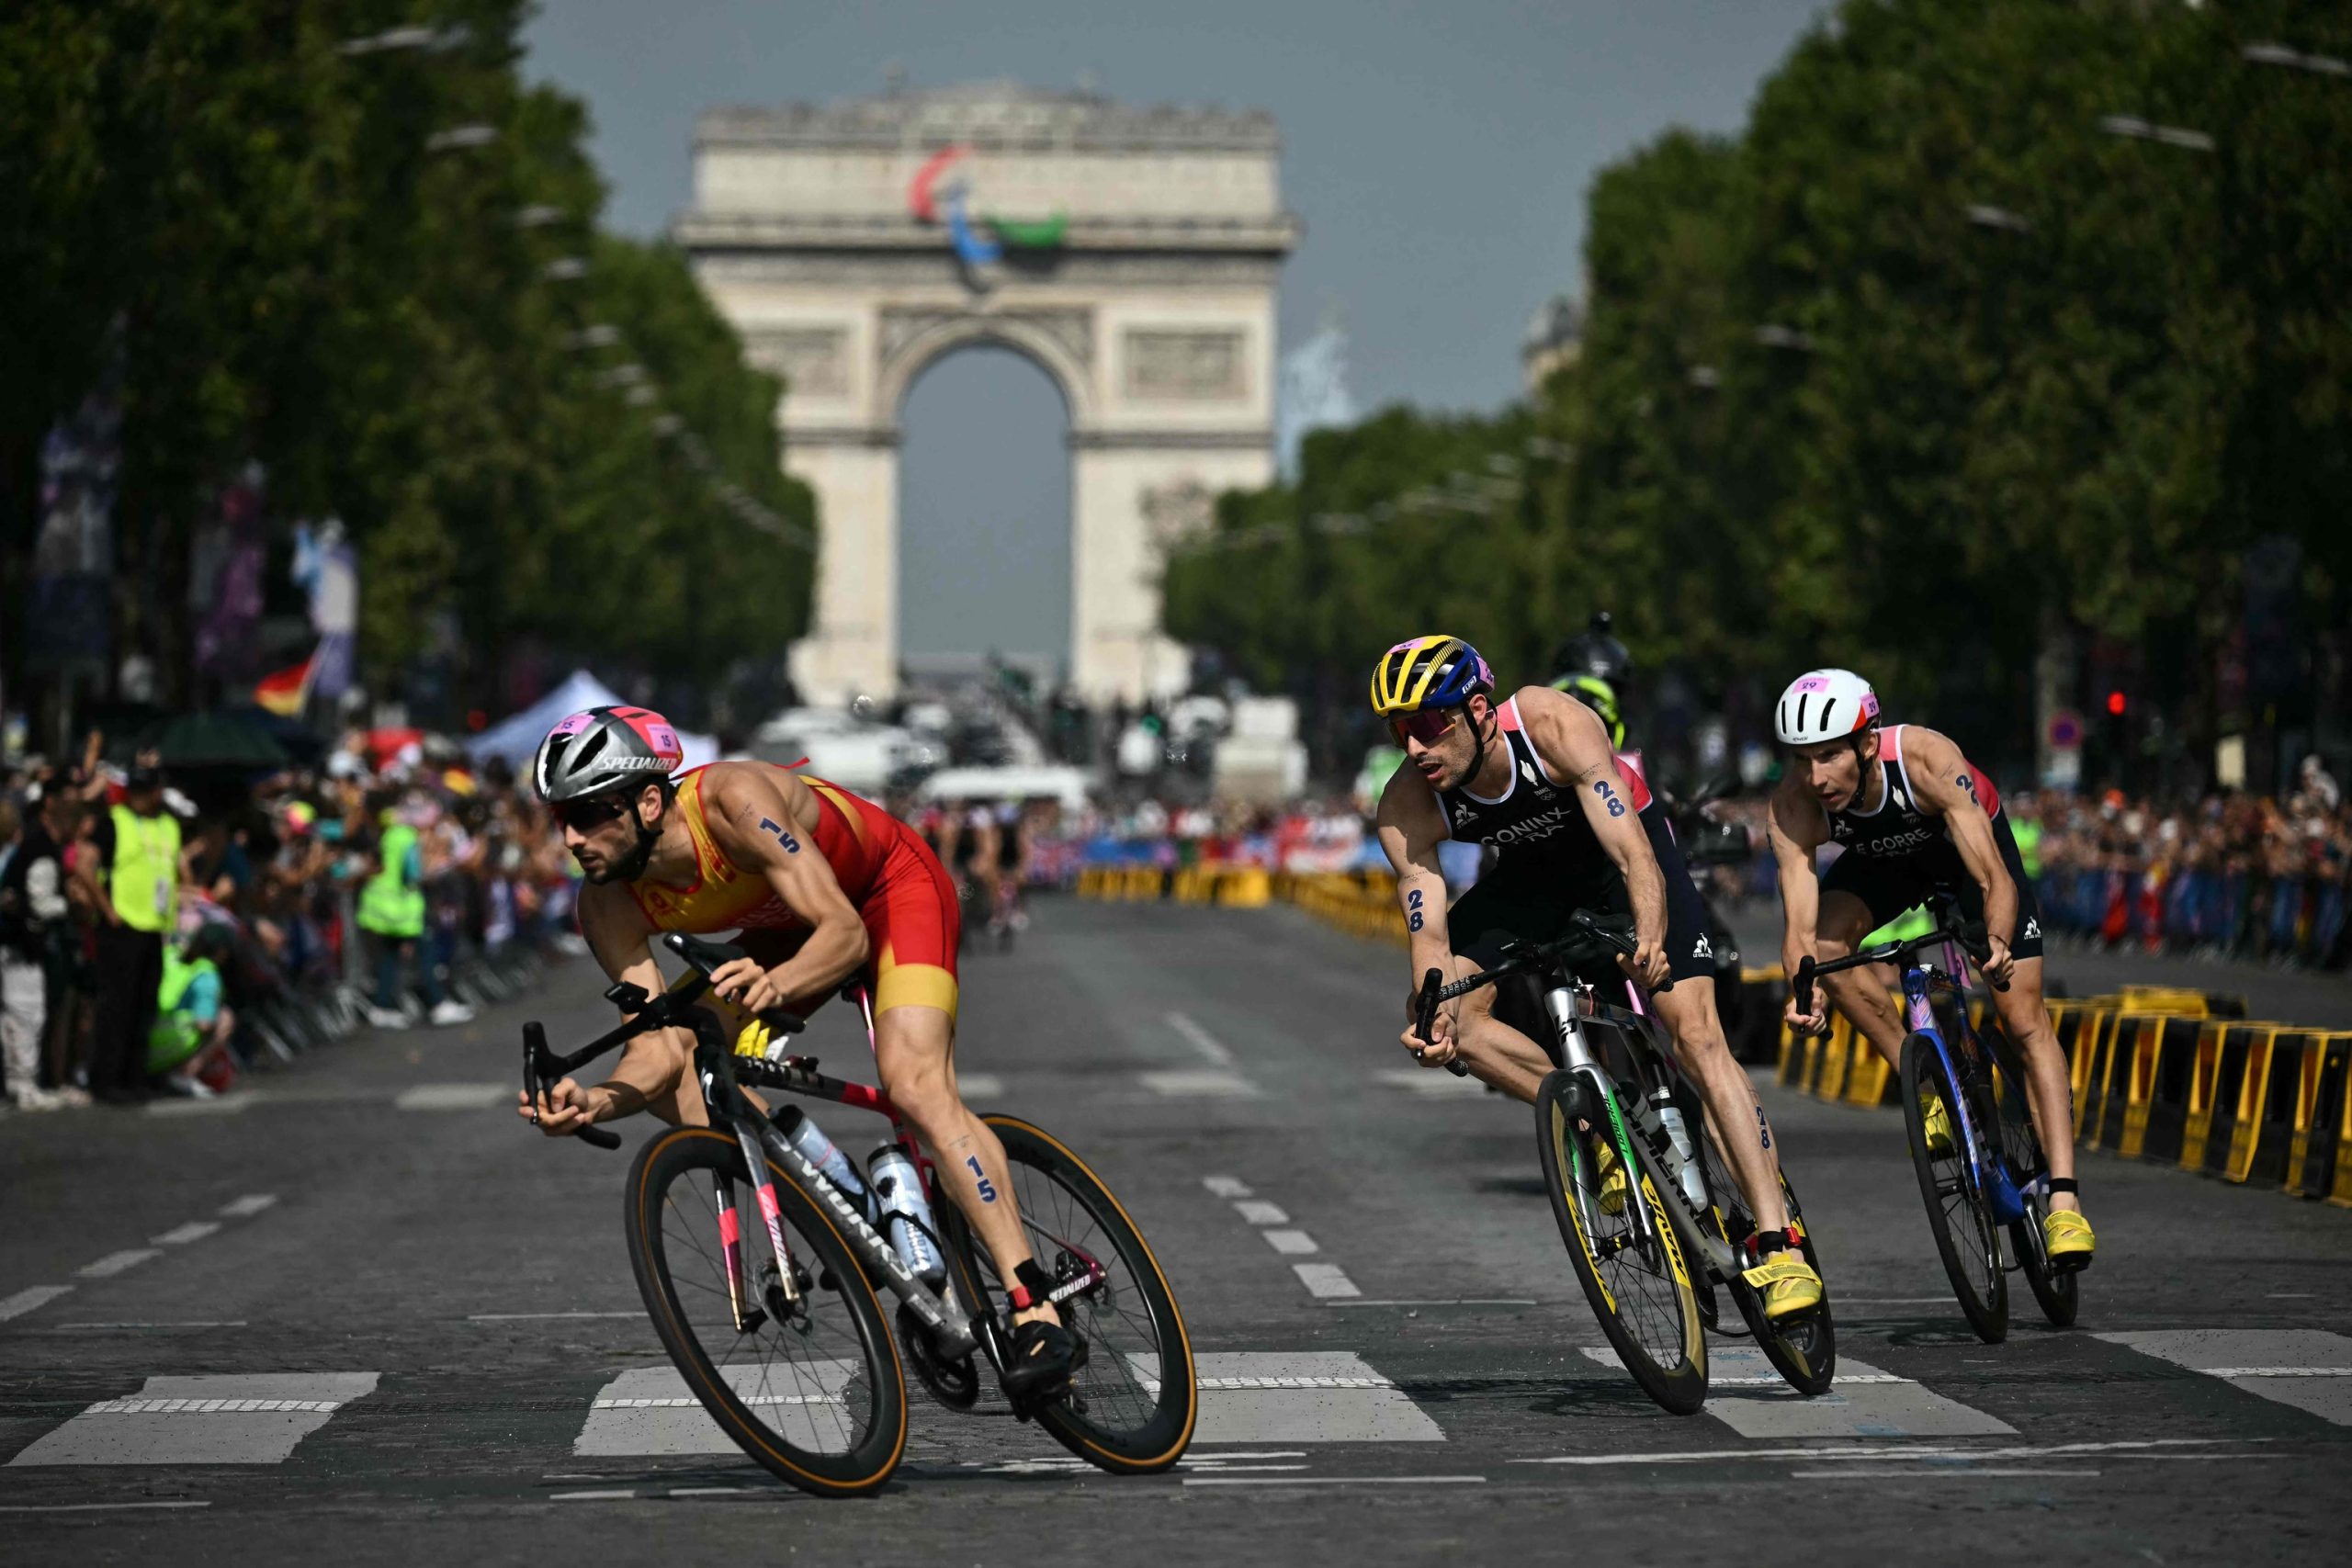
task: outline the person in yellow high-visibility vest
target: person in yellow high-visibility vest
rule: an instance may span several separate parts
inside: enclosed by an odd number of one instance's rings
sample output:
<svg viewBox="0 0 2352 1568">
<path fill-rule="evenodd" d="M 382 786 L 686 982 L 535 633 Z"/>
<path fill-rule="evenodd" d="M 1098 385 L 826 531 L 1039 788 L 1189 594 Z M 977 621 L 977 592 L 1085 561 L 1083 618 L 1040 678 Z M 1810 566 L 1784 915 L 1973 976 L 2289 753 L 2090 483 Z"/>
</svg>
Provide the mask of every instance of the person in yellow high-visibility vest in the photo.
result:
<svg viewBox="0 0 2352 1568">
<path fill-rule="evenodd" d="M 175 924 L 178 908 L 179 823 L 164 806 L 164 777 L 153 761 L 142 761 L 128 774 L 125 799 L 98 819 L 95 838 L 103 870 L 99 884 L 105 895 L 96 936 L 97 1002 L 90 1048 L 89 1088 L 94 1097 L 111 1104 L 135 1104 L 148 1098 L 145 1061 L 162 977 L 164 946 Z"/>
<path fill-rule="evenodd" d="M 462 1023 L 473 1017 L 470 1008 L 441 995 L 439 978 L 423 943 L 427 914 L 421 836 L 415 826 L 392 806 L 379 803 L 377 815 L 380 826 L 372 871 L 359 890 L 355 922 L 367 936 L 375 956 L 377 986 L 369 1021 L 380 1027 L 403 1027 L 411 1021 L 402 1005 L 401 971 L 411 957 L 414 957 L 418 988 L 427 1009 L 427 1020 L 437 1025 Z"/>
</svg>

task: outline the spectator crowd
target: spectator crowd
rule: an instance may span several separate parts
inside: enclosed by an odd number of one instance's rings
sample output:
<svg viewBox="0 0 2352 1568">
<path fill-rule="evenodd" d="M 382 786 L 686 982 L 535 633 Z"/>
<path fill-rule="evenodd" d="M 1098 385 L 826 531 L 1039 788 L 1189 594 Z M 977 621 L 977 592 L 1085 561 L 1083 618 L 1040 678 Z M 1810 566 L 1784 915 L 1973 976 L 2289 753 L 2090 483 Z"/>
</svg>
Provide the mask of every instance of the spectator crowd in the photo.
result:
<svg viewBox="0 0 2352 1568">
<path fill-rule="evenodd" d="M 205 1098 L 227 1089 L 257 1056 L 286 1058 L 359 1024 L 465 1023 L 479 1001 L 511 993 L 546 949 L 578 949 L 571 920 L 575 870 L 538 801 L 496 761 L 476 771 L 446 741 L 402 730 L 347 733 L 316 765 L 254 776 L 249 769 L 168 768 L 152 752 L 109 766 L 95 734 L 78 763 L 31 761 L 0 780 L 0 1072 L 8 1102 L 24 1111 L 86 1104 L 137 1105 L 158 1092 Z"/>
</svg>

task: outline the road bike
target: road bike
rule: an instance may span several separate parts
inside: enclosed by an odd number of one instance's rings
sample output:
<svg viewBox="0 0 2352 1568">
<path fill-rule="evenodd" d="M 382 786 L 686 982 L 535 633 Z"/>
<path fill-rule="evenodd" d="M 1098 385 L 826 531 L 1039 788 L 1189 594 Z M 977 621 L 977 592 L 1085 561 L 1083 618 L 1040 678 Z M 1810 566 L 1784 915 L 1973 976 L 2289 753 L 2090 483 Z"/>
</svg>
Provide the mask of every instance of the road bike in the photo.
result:
<svg viewBox="0 0 2352 1568">
<path fill-rule="evenodd" d="M 1998 1028 L 1980 1031 L 1970 1021 L 1963 973 L 1953 948 L 1964 950 L 1981 964 L 1990 956 L 1984 924 L 1962 922 L 1955 908 L 1941 907 L 1934 930 L 1827 962 L 1802 959 L 1792 986 L 1799 1013 L 1812 1012 L 1814 983 L 1823 976 L 1880 964 L 1901 965 L 1907 1031 L 1899 1056 L 1900 1089 L 1913 1162 L 1939 1256 L 1964 1316 L 1979 1337 L 1990 1344 L 2006 1338 L 2008 1321 L 2007 1273 L 2020 1271 L 2049 1322 L 2062 1327 L 2075 1323 L 2080 1301 L 2076 1270 L 2049 1258 L 2042 1222 L 2049 1211 L 2049 1164 L 2030 1114 L 2025 1073 L 2015 1046 Z M 1941 1151 L 1931 1149 L 1926 1122 L 1938 1107 L 1955 1134 Z M 1917 959 L 1928 948 L 1939 948 L 1940 964 Z"/>
<path fill-rule="evenodd" d="M 1754 1215 L 1724 1162 L 1700 1100 L 1673 1064 L 1669 1042 L 1630 983 L 1625 1008 L 1601 1002 L 1578 968 L 1636 949 L 1629 920 L 1578 909 L 1570 935 L 1550 943 L 1512 942 L 1495 968 L 1445 985 L 1439 970 L 1427 971 L 1419 996 L 1419 1033 L 1427 1042 L 1438 1004 L 1514 976 L 1532 976 L 1542 987 L 1555 1068 L 1542 1080 L 1534 1103 L 1538 1147 L 1553 1213 L 1584 1292 L 1624 1367 L 1658 1404 L 1677 1414 L 1692 1414 L 1704 1403 L 1708 1386 L 1706 1332 L 1730 1335 L 1716 1309 L 1714 1285 L 1724 1286 L 1768 1360 L 1789 1384 L 1808 1396 L 1826 1391 L 1835 1376 L 1835 1323 L 1826 1290 L 1817 1308 L 1773 1323 L 1743 1271 L 1758 1264 Z M 1819 1274 L 1820 1264 L 1793 1187 L 1781 1177 L 1791 1241 Z M 1627 1179 L 1612 1185 L 1604 1146 Z M 1694 1145 L 1690 1127 L 1708 1128 Z"/>
<path fill-rule="evenodd" d="M 627 1182 L 626 1227 L 632 1269 L 657 1333 L 689 1389 L 720 1428 L 776 1477 L 820 1495 L 854 1495 L 881 1486 L 903 1454 L 908 1419 L 904 1364 L 949 1409 L 971 1410 L 982 1392 L 976 1355 L 1001 1375 L 1012 1341 L 1006 1285 L 899 1112 L 876 1087 L 820 1076 L 814 1056 L 737 1055 L 718 1017 L 704 1002 L 715 969 L 744 955 L 739 948 L 673 931 L 660 940 L 690 967 L 660 996 L 621 982 L 605 993 L 628 1018 L 568 1055 L 551 1053 L 537 1021 L 524 1025 L 526 1089 L 535 1105 L 552 1084 L 635 1036 L 669 1027 L 688 1030 L 708 1125 L 667 1127 L 640 1148 Z M 1047 1132 L 1012 1116 L 984 1118 L 1006 1148 L 1015 1204 L 1036 1260 L 1055 1282 L 1047 1297 L 1088 1351 L 1065 1393 L 1013 1407 L 1078 1455 L 1113 1473 L 1150 1473 L 1170 1467 L 1189 1445 L 1198 1412 L 1193 1355 L 1174 1297 L 1149 1247 L 1116 1199 L 1079 1156 Z M 905 1204 L 872 1213 L 785 1135 L 794 1111 L 768 1112 L 746 1087 L 830 1101 L 888 1116 L 899 1147 L 918 1174 L 933 1227 Z M 879 1227 L 918 1233 L 938 1265 L 921 1275 Z M 775 1010 L 760 1016 L 777 1041 L 804 1027 L 797 1017 Z M 618 1148 L 618 1135 L 593 1125 L 577 1135 L 600 1148 Z M 871 999 L 854 984 L 850 994 L 872 1034 Z M 895 1335 L 876 1292 L 897 1300 Z"/>
</svg>

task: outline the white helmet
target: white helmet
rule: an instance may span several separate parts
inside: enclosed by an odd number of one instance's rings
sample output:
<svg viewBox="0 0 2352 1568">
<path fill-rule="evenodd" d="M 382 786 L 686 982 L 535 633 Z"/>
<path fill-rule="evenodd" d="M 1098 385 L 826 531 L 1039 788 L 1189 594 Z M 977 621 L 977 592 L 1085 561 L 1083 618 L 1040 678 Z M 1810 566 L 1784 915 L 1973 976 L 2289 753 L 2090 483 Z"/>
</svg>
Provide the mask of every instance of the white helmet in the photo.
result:
<svg viewBox="0 0 2352 1568">
<path fill-rule="evenodd" d="M 1776 735 L 1781 743 L 1795 746 L 1814 745 L 1849 738 L 1877 723 L 1880 712 L 1879 702 L 1870 683 L 1855 672 L 1840 669 L 1820 669 L 1803 675 L 1785 688 L 1776 709 Z"/>
</svg>

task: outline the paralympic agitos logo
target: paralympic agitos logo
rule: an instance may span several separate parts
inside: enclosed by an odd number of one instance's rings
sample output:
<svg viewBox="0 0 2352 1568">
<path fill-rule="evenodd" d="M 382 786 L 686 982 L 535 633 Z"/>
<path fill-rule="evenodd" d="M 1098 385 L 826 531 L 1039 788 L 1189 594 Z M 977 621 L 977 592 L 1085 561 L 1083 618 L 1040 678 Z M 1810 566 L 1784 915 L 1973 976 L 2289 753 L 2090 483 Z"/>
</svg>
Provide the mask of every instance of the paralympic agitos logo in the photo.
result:
<svg viewBox="0 0 2352 1568">
<path fill-rule="evenodd" d="M 955 166 L 970 152 L 969 147 L 961 144 L 946 148 L 928 159 L 915 174 L 908 191 L 909 209 L 917 220 L 928 224 L 944 224 L 957 256 L 967 268 L 978 270 L 1001 261 L 1006 248 L 1023 251 L 1050 249 L 1062 243 L 1069 223 L 1068 214 L 1058 212 L 1042 220 L 1021 220 L 972 213 L 969 180 Z"/>
</svg>

